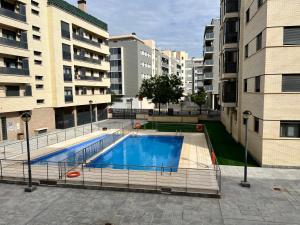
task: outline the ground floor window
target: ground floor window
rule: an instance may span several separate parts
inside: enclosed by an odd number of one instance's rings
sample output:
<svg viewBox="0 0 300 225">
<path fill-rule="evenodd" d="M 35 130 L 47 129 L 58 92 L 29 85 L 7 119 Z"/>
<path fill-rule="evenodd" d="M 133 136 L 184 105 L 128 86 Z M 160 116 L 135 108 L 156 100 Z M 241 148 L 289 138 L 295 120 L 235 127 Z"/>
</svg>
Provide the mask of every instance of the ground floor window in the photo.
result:
<svg viewBox="0 0 300 225">
<path fill-rule="evenodd" d="M 281 121 L 281 125 L 280 123 L 281 128 L 280 133 L 281 137 L 283 137 L 300 138 L 300 121 Z"/>
</svg>

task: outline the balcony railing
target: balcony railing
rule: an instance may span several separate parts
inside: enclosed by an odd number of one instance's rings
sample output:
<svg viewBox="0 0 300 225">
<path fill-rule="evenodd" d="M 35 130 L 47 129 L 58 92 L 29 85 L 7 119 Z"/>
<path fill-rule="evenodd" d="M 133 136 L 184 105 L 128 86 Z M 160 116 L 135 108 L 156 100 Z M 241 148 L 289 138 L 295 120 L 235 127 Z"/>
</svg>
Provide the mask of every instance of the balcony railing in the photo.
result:
<svg viewBox="0 0 300 225">
<path fill-rule="evenodd" d="M 229 33 L 225 34 L 225 42 L 226 44 L 237 43 L 238 41 L 238 32 L 233 32 L 235 33 Z"/>
<path fill-rule="evenodd" d="M 0 67 L 0 74 L 5 74 L 18 75 L 29 76 L 29 70 L 27 69 L 9 68 L 11 67 Z"/>
<path fill-rule="evenodd" d="M 226 63 L 225 61 L 224 68 L 225 66 L 224 71 L 226 73 L 237 73 L 237 63 Z"/>
<path fill-rule="evenodd" d="M 214 37 L 214 33 L 209 33 L 205 34 L 205 39 L 213 39 Z"/>
<path fill-rule="evenodd" d="M 65 102 L 73 102 L 73 96 L 71 95 L 65 95 Z"/>
<path fill-rule="evenodd" d="M 75 79 L 78 80 L 83 80 L 98 81 L 102 81 L 102 78 L 100 77 L 84 76 L 85 75 L 75 75 Z"/>
<path fill-rule="evenodd" d="M 225 4 L 225 12 L 228 13 L 238 12 L 239 10 L 239 4 L 238 0 L 227 0 Z"/>
<path fill-rule="evenodd" d="M 18 41 L 5 38 L 1 37 L 0 38 L 0 44 L 7 45 L 5 46 L 10 46 L 19 48 L 28 49 L 28 44 L 26 42 L 22 42 Z"/>
<path fill-rule="evenodd" d="M 206 73 L 204 75 L 204 79 L 213 79 L 213 73 L 211 72 Z"/>
<path fill-rule="evenodd" d="M 213 85 L 204 85 L 204 89 L 207 91 L 213 91 Z"/>
<path fill-rule="evenodd" d="M 88 62 L 94 63 L 97 64 L 101 64 L 101 60 L 99 59 L 90 58 L 82 56 L 83 55 L 78 55 L 74 54 L 74 59 L 77 60 Z"/>
<path fill-rule="evenodd" d="M 84 37 L 84 36 L 76 34 L 77 33 L 73 33 L 73 38 L 82 42 L 84 42 L 95 46 L 100 47 L 100 43 L 89 39 Z"/>
<path fill-rule="evenodd" d="M 213 65 L 214 63 L 214 61 L 212 60 L 205 60 L 204 63 L 204 65 Z"/>
<path fill-rule="evenodd" d="M 214 48 L 210 46 L 206 47 L 204 49 L 205 54 L 206 53 L 215 51 L 214 50 Z"/>
<path fill-rule="evenodd" d="M 0 8 L 0 15 L 6 16 L 20 21 L 25 22 L 26 22 L 26 16 L 21 14 L 16 13 L 10 10 L 4 8 Z"/>
</svg>

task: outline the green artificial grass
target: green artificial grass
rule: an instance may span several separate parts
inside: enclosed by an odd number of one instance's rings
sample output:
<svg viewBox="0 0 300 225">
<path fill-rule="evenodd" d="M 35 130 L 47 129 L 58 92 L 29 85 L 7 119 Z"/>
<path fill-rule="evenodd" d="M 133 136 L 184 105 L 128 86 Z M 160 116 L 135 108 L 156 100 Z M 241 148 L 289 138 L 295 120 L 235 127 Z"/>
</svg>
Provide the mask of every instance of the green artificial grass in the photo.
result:
<svg viewBox="0 0 300 225">
<path fill-rule="evenodd" d="M 235 141 L 231 136 L 226 130 L 224 126 L 218 121 L 202 121 L 201 123 L 205 124 L 218 161 L 219 165 L 227 165 L 244 166 L 244 147 Z M 150 122 L 142 126 L 145 129 L 153 129 L 157 130 L 161 132 L 174 132 L 178 131 L 185 132 L 196 132 L 196 124 L 191 124 L 169 123 L 160 123 Z M 248 166 L 258 166 L 254 159 L 248 154 Z"/>
</svg>

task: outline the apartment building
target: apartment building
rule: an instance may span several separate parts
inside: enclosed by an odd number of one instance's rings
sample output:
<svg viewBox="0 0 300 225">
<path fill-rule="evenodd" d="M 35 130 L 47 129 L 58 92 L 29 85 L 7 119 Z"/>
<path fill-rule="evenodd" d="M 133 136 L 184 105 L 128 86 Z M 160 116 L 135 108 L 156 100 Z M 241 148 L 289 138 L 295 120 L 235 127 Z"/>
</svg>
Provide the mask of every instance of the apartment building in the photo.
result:
<svg viewBox="0 0 300 225">
<path fill-rule="evenodd" d="M 208 95 L 208 107 L 212 109 L 218 109 L 219 97 L 219 46 L 220 24 L 220 19 L 216 18 L 212 19 L 211 23 L 205 27 L 203 45 L 203 58 L 204 56 L 203 67 L 204 79 L 203 81 L 205 89 Z"/>
<path fill-rule="evenodd" d="M 15 140 L 19 134 L 24 133 L 24 127 L 20 117 L 21 113 L 25 111 L 31 111 L 32 117 L 30 124 L 30 135 L 37 134 L 55 129 L 66 128 L 90 122 L 89 111 L 89 101 L 92 101 L 94 121 L 106 118 L 106 106 L 112 100 L 107 91 L 111 83 L 107 75 L 109 69 L 108 54 L 109 54 L 107 24 L 90 15 L 86 11 L 86 1 L 82 0 L 78 1 L 78 8 L 62 0 L 50 0 L 46 1 L 38 0 L 0 0 L 0 115 L 1 121 L 0 140 Z"/>
<path fill-rule="evenodd" d="M 245 121 L 243 117 L 243 112 L 248 110 L 253 113 L 248 122 L 248 144 L 250 153 L 261 166 L 269 166 L 300 167 L 300 57 L 300 2 L 296 0 L 285 1 L 281 0 L 221 0 L 221 67 L 220 71 L 221 87 L 221 119 L 226 128 L 239 143 L 245 144 Z"/>
<path fill-rule="evenodd" d="M 145 99 L 143 103 L 136 97 L 143 80 L 152 77 L 155 72 L 156 57 L 155 52 L 155 42 L 151 40 L 147 40 L 145 41 L 137 37 L 135 33 L 128 35 L 111 36 L 109 40 L 110 56 L 110 61 L 111 65 L 110 70 L 111 90 L 117 97 L 113 107 L 116 108 L 127 108 L 131 107 L 131 100 L 134 108 L 141 108 L 143 105 L 145 109 L 153 106 Z"/>
<path fill-rule="evenodd" d="M 190 95 L 197 93 L 198 89 L 204 85 L 203 66 L 203 58 L 194 58 L 186 60 L 185 66 L 186 64 L 185 70 L 186 92 L 189 96 Z"/>
</svg>

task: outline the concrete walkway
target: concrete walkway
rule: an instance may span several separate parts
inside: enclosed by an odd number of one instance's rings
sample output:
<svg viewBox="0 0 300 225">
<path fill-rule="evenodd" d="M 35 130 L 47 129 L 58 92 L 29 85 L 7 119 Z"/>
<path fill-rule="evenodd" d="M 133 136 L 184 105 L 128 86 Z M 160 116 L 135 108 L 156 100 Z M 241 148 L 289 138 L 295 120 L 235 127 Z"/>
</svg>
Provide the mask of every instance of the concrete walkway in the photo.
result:
<svg viewBox="0 0 300 225">
<path fill-rule="evenodd" d="M 241 188 L 238 184 L 243 174 L 243 168 L 222 166 L 223 182 L 223 195 L 221 199 L 213 199 L 152 194 L 105 191 L 54 188 L 48 187 L 40 187 L 33 193 L 24 193 L 22 186 L 0 184 L 0 224 L 11 225 L 47 225 L 51 224 L 58 225 L 103 225 L 108 222 L 115 225 L 214 225 L 296 225 L 300 225 L 300 170 L 291 170 L 256 168 L 249 168 L 249 180 L 252 186 L 250 189 Z M 273 191 L 272 187 L 280 187 L 283 191 Z"/>
</svg>

